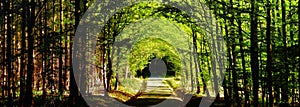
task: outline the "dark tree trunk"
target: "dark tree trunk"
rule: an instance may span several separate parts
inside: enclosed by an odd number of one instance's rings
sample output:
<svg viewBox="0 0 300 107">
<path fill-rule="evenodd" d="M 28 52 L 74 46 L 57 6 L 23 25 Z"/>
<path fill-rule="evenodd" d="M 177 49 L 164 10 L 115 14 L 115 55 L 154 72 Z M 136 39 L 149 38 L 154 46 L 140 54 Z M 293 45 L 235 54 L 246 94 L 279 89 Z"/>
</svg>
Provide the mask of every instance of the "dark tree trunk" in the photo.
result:
<svg viewBox="0 0 300 107">
<path fill-rule="evenodd" d="M 201 73 L 200 77 L 201 76 L 203 84 L 203 94 L 206 94 L 205 91 L 206 93 L 207 91 L 207 96 L 211 96 L 209 94 L 209 90 L 208 92 L 206 83 L 207 81 L 205 79 L 203 74 L 201 70 L 202 70 L 201 66 L 199 66 L 199 68 Z M 202 40 L 200 53 L 203 53 L 204 47 L 204 37 L 202 37 Z M 202 60 L 200 60 L 199 64 L 200 62 L 203 66 L 205 61 L 202 61 L 205 59 L 202 57 L 201 56 Z M 209 67 L 209 64 L 208 65 Z"/>
<path fill-rule="evenodd" d="M 281 83 L 283 83 L 282 88 L 282 100 L 285 106 L 289 106 L 285 104 L 288 104 L 288 90 L 289 92 L 288 86 L 289 80 L 288 82 L 289 74 L 289 70 L 288 65 L 289 67 L 287 60 L 288 62 L 287 56 L 288 58 L 287 51 L 286 49 L 284 52 L 284 59 L 283 64 L 284 62 L 285 72 L 283 74 L 284 82 Z M 281 0 L 282 12 L 282 27 L 281 25 L 282 30 L 282 34 L 283 38 L 284 48 L 287 49 L 287 43 L 286 28 L 286 17 L 285 4 L 285 0 Z"/>
<path fill-rule="evenodd" d="M 116 79 L 114 89 L 115 90 L 119 89 L 118 88 L 119 82 L 119 74 L 118 76 L 119 72 L 122 72 L 120 71 L 116 71 Z M 117 65 L 116 63 L 116 68 L 119 68 L 119 61 L 121 57 L 122 56 L 117 56 L 117 63 L 116 61 Z M 117 47 L 117 52 L 115 53 L 120 53 L 121 49 L 121 48 L 117 46 L 116 49 Z M 114 55 L 114 54 L 113 53 L 113 55 Z"/>
<path fill-rule="evenodd" d="M 239 98 L 238 87 L 238 74 L 235 67 L 236 67 L 236 54 L 235 49 L 236 47 L 235 40 L 236 42 L 235 37 L 236 39 L 235 34 L 235 32 L 233 28 L 231 27 L 230 31 L 231 37 L 230 35 L 231 43 L 232 43 L 231 46 L 231 53 L 232 55 L 228 57 L 232 57 L 232 63 L 230 63 L 231 68 L 232 72 L 233 83 L 234 99 L 234 100 L 238 106 L 242 106 L 240 104 Z M 230 12 L 232 15 L 230 19 L 229 18 L 230 22 L 230 25 L 233 25 L 234 23 L 234 17 L 235 19 L 234 15 L 236 15 L 232 12 Z M 233 2 L 234 1 L 230 0 L 230 8 L 233 9 Z M 229 8 L 228 10 L 230 10 Z"/>
<path fill-rule="evenodd" d="M 266 77 L 267 73 L 267 72 L 260 72 L 259 76 L 264 79 L 262 81 L 261 79 L 261 84 L 259 85 L 263 88 L 261 88 L 262 92 L 261 95 L 262 93 L 262 98 L 264 98 L 266 96 L 267 86 L 266 82 L 267 80 L 263 78 L 268 78 Z M 263 56 L 262 54 L 263 50 L 262 52 L 263 47 L 263 43 L 261 42 L 259 46 L 259 49 L 261 49 L 259 52 L 259 61 L 260 65 L 259 66 L 259 70 L 261 71 L 265 68 L 263 66 L 264 61 L 262 57 Z M 261 106 L 267 106 L 268 104 L 267 105 L 268 101 L 267 103 L 268 99 L 267 101 L 266 99 L 266 105 L 264 105 L 265 99 L 262 99 L 261 102 Z M 259 39 L 261 40 L 264 40 L 265 37 L 261 36 L 260 37 Z M 265 35 L 264 33 L 266 32 L 260 32 L 261 35 Z M 262 29 L 262 27 L 260 24 L 259 29 Z M 261 23 L 261 21 L 257 22 L 260 23 Z"/>
<path fill-rule="evenodd" d="M 292 68 L 291 72 L 293 73 L 291 73 L 292 79 L 291 81 L 292 85 L 292 93 L 295 93 L 296 85 L 297 85 L 295 77 L 296 63 L 292 63 Z M 294 41 L 295 43 L 294 38 L 294 32 L 293 30 L 290 30 L 291 46 L 294 46 Z M 292 95 L 292 99 L 291 103 L 294 107 L 296 100 L 296 96 L 294 95 Z M 289 19 L 292 21 L 293 21 L 292 12 L 293 11 L 289 11 L 288 18 Z M 290 9 L 294 8 L 292 6 L 292 0 L 289 0 L 289 9 Z M 291 29 L 295 26 L 293 24 L 290 24 L 290 29 Z"/>
<path fill-rule="evenodd" d="M 47 36 L 48 32 L 48 30 L 47 29 L 44 29 L 44 34 L 41 35 L 43 35 L 42 42 L 43 46 L 42 61 L 43 64 L 42 67 L 43 65 L 42 70 L 42 91 L 43 89 L 42 96 L 42 100 L 45 101 L 47 93 L 46 82 L 46 75 L 47 77 L 46 73 L 48 70 L 48 59 L 47 61 L 48 53 L 47 55 L 48 49 L 48 43 L 46 38 L 48 35 Z M 43 22 L 44 20 L 43 24 L 45 25 L 42 25 L 46 28 L 47 26 L 47 16 L 46 14 L 42 17 L 44 18 Z M 47 13 L 47 5 L 45 5 L 44 12 Z"/>
<path fill-rule="evenodd" d="M 6 67 L 7 73 L 7 87 L 6 85 L 7 89 L 8 97 L 7 101 L 8 99 L 7 105 L 9 106 L 13 106 L 12 103 L 12 98 L 11 87 L 12 71 L 12 60 L 11 62 L 12 57 L 11 53 L 12 51 L 11 46 L 12 48 L 11 44 L 12 40 L 12 29 L 11 24 L 12 26 L 11 19 L 11 15 L 12 13 L 10 5 L 10 0 L 8 0 L 6 1 L 6 5 L 7 13 L 6 11 L 7 19 L 7 38 L 6 45 L 7 43 L 6 48 L 7 53 L 6 51 L 6 57 L 7 69 Z"/>
<path fill-rule="evenodd" d="M 6 41 L 6 36 L 1 36 L 1 40 L 3 40 L 2 44 L 1 45 L 2 52 L 1 53 L 1 62 L 2 64 L 1 69 L 3 69 L 1 73 L 2 73 L 1 76 L 3 79 L 3 80 L 5 79 L 6 65 L 5 67 L 6 63 L 5 59 L 6 57 L 6 43 L 5 39 Z M 1 35 L 6 35 L 5 32 L 6 31 L 5 24 L 1 24 Z M 5 89 L 2 89 L 1 91 L 2 97 L 1 95 L 2 99 L 2 102 L 5 102 L 6 98 L 5 97 Z M 1 6 L 0 7 L 3 11 L 4 9 L 3 13 L 4 17 L 6 13 L 6 11 L 7 10 L 6 8 L 5 10 L 6 6 Z M 2 15 L 1 17 L 1 23 L 4 23 L 5 21 L 5 19 Z M 3 5 L 7 4 L 5 2 L 7 1 L 3 0 L 1 2 L 2 5 Z M 4 84 L 4 82 L 2 86 L 5 87 L 7 87 Z"/>
<path fill-rule="evenodd" d="M 33 58 L 34 42 L 34 34 L 33 29 L 35 25 L 35 4 L 34 0 L 32 0 L 30 3 L 30 7 L 31 7 L 29 11 L 30 15 L 28 26 L 28 60 L 27 71 L 26 88 L 26 96 L 25 100 L 26 106 L 31 106 L 33 103 L 33 94 L 32 96 L 33 79 L 34 65 Z"/>
<path fill-rule="evenodd" d="M 196 72 L 195 76 L 196 74 L 196 93 L 199 94 L 200 92 L 199 76 L 198 72 L 199 74 L 199 71 L 202 75 L 202 73 L 199 62 L 198 58 L 199 58 L 198 52 L 197 41 L 196 43 L 197 39 L 197 33 L 196 35 L 194 30 L 192 31 L 193 33 L 193 46 L 195 47 L 194 50 L 195 57 L 194 55 L 194 60 Z M 205 91 L 204 89 L 203 91 Z M 203 78 L 202 79 L 203 81 Z M 203 82 L 204 84 L 204 81 Z"/>
<path fill-rule="evenodd" d="M 278 73 L 279 73 L 279 75 L 277 74 L 278 77 L 276 78 L 280 78 L 276 80 L 274 77 L 273 82 L 273 83 L 277 83 L 277 85 L 274 85 L 274 98 L 275 102 L 274 100 L 275 104 L 279 105 L 278 104 L 280 103 L 280 99 L 283 97 L 280 97 L 282 89 L 282 82 L 284 81 L 283 78 L 283 69 L 282 71 L 280 66 L 280 69 Z M 278 18 L 282 17 L 280 15 L 280 7 L 279 9 L 280 3 L 279 5 L 280 0 L 277 0 L 275 4 L 276 4 L 275 9 L 276 7 L 276 12 L 274 12 L 274 16 L 276 16 Z M 280 38 L 281 32 L 281 26 L 276 25 L 276 23 L 280 23 L 278 22 L 273 23 L 275 24 L 275 28 L 277 31 Z M 276 49 L 276 45 L 272 48 Z M 275 19 L 278 20 L 280 19 Z M 281 45 L 280 43 L 279 45 Z"/>
<path fill-rule="evenodd" d="M 269 106 L 272 107 L 273 105 L 273 96 L 272 91 L 273 93 L 272 88 L 272 51 L 271 34 L 271 20 L 270 7 L 271 9 L 270 5 L 270 1 L 267 1 L 267 17 L 266 15 L 267 25 L 266 37 L 267 45 L 267 63 L 266 68 L 267 74 L 268 80 L 267 78 L 268 94 L 269 94 L 268 97 L 269 98 L 268 101 Z"/>
<path fill-rule="evenodd" d="M 110 56 L 110 50 L 107 50 L 107 56 L 108 60 L 107 58 L 108 64 L 107 68 L 108 66 L 107 70 L 108 68 L 107 73 L 107 81 L 106 79 L 107 83 L 106 81 L 107 87 L 106 86 L 107 90 L 105 91 L 110 92 L 111 90 L 111 83 L 110 83 L 112 78 L 113 70 L 112 72 L 112 67 L 111 56 L 110 58 L 111 54 Z"/>
<path fill-rule="evenodd" d="M 62 78 L 63 80 L 62 76 L 63 78 L 63 68 L 62 70 L 63 64 L 62 55 L 63 51 L 62 44 L 62 37 L 60 37 L 59 44 L 59 79 L 58 77 L 59 81 L 59 95 L 60 99 L 62 99 L 63 93 L 63 85 L 62 80 L 63 82 Z M 58 36 L 63 36 L 63 31 L 62 33 L 63 27 L 62 29 L 63 25 L 63 21 L 62 23 L 63 19 L 62 21 L 63 16 L 62 11 L 63 11 L 62 8 L 63 5 L 62 0 L 60 0 L 60 15 L 59 13 L 60 19 L 59 17 L 60 21 L 60 35 Z"/>
<path fill-rule="evenodd" d="M 250 103 L 249 96 L 249 92 L 248 88 L 249 90 L 248 83 L 248 74 L 246 70 L 246 67 L 245 54 L 243 46 L 244 41 L 242 31 L 242 23 L 240 18 L 238 21 L 238 26 L 239 42 L 240 50 L 242 62 L 243 79 L 244 85 L 243 83 L 244 87 L 244 91 L 245 99 L 244 105 L 245 104 L 244 106 L 247 107 L 249 106 L 249 101 Z M 241 15 L 242 14 L 238 13 L 238 16 L 241 17 Z M 239 4 L 238 8 L 240 6 Z"/>
<path fill-rule="evenodd" d="M 251 0 L 251 11 L 250 16 L 251 20 L 250 25 L 251 23 L 251 40 L 250 38 L 251 45 L 250 49 L 251 57 L 251 62 L 250 60 L 251 66 L 253 86 L 253 103 L 255 107 L 258 107 L 259 102 L 258 101 L 258 90 L 259 86 L 258 77 L 259 71 L 258 54 L 258 47 L 257 30 L 257 19 L 256 12 L 257 8 L 256 6 L 256 2 L 255 0 Z"/>
<path fill-rule="evenodd" d="M 229 66 L 229 67 L 227 71 L 229 73 L 228 78 L 229 76 L 228 81 L 225 81 L 225 83 L 227 82 L 231 82 L 230 79 L 231 81 L 231 77 L 232 65 L 231 67 L 232 62 L 232 58 L 231 56 L 232 56 L 231 52 L 231 48 L 230 47 L 231 43 L 228 29 L 227 21 L 225 18 L 225 37 L 227 44 L 226 43 L 227 47 L 228 59 L 230 65 Z M 228 100 L 231 100 L 232 98 L 232 86 L 229 85 L 228 89 L 229 93 L 228 96 Z M 229 103 L 228 101 L 227 103 Z"/>
<path fill-rule="evenodd" d="M 70 85 L 69 87 L 70 91 L 69 99 L 70 105 L 74 105 L 73 106 L 75 105 L 77 100 L 79 96 L 79 92 L 78 88 L 76 84 L 75 78 L 72 65 L 72 58 L 70 58 Z M 80 0 L 75 0 L 75 24 L 74 28 L 76 29 L 79 23 L 80 19 Z M 70 49 L 71 49 L 69 54 L 71 55 L 69 56 L 72 56 L 72 52 L 73 42 L 70 42 Z M 71 35 L 70 40 L 73 40 L 73 38 Z M 74 35 L 76 31 L 77 30 L 74 30 Z"/>
<path fill-rule="evenodd" d="M 13 37 L 15 37 L 15 28 L 12 28 L 11 31 L 11 33 L 10 31 L 12 37 L 11 40 L 12 44 L 11 45 L 11 60 L 12 58 L 11 63 L 11 87 L 12 95 L 12 99 L 15 99 L 16 97 L 15 78 L 15 74 L 17 74 L 17 69 L 18 67 L 15 62 L 17 60 L 13 60 L 15 59 L 13 55 L 15 55 L 15 53 L 17 49 L 17 45 L 18 39 Z M 16 19 L 14 19 L 16 12 L 14 12 L 14 5 L 15 5 L 14 1 L 11 1 L 11 6 L 12 6 L 10 10 L 12 11 L 10 13 L 12 14 L 10 18 L 11 26 L 12 27 L 12 26 L 16 26 L 16 24 L 14 24 L 14 23 Z"/>
<path fill-rule="evenodd" d="M 27 14 L 26 12 L 27 8 L 26 5 L 27 7 L 26 3 L 27 4 L 26 0 L 22 0 L 22 23 L 21 27 L 22 31 L 21 44 L 22 45 L 21 48 L 21 56 L 20 61 L 21 59 L 20 66 L 20 95 L 19 100 L 20 98 L 19 106 L 24 106 L 24 98 L 25 90 L 22 89 L 25 89 L 25 65 L 24 67 L 25 63 L 25 55 L 26 41 L 25 43 L 26 35 L 26 29 L 27 21 L 26 23 L 27 19 L 26 14 Z"/>
</svg>

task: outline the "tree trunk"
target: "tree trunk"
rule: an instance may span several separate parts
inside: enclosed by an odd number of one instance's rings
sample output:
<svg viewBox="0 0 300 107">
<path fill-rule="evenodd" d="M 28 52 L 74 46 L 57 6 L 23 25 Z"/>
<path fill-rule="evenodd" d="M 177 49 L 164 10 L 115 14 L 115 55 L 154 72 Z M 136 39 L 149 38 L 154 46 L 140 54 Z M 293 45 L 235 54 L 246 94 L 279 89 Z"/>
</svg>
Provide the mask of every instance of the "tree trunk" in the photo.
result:
<svg viewBox="0 0 300 107">
<path fill-rule="evenodd" d="M 235 50 L 236 46 L 235 42 L 236 44 L 235 40 L 236 42 L 235 37 L 236 39 L 235 34 L 235 32 L 233 28 L 231 27 L 230 31 L 231 37 L 230 35 L 231 43 L 232 43 L 231 46 L 231 53 L 232 55 L 228 57 L 232 57 L 232 63 L 230 63 L 231 68 L 232 72 L 233 82 L 234 98 L 234 100 L 238 106 L 242 106 L 240 104 L 239 98 L 238 87 L 238 74 L 235 67 L 236 67 L 236 55 Z M 230 22 L 230 25 L 233 25 L 234 23 L 235 14 L 232 12 L 230 12 L 232 15 L 230 19 L 229 18 Z M 230 8 L 233 9 L 233 2 L 234 1 L 230 0 Z M 229 8 L 228 10 L 230 10 Z"/>
<path fill-rule="evenodd" d="M 63 68 L 62 70 L 63 64 L 62 55 L 63 51 L 62 44 L 62 37 L 60 36 L 63 36 L 63 31 L 62 33 L 63 27 L 63 16 L 62 12 L 63 12 L 62 8 L 63 4 L 62 0 L 58 1 L 60 2 L 60 10 L 59 10 L 60 12 L 59 17 L 60 15 L 59 21 L 60 19 L 60 33 L 59 37 L 60 35 L 59 44 L 59 79 L 58 77 L 59 81 L 59 94 L 60 100 L 62 99 L 63 95 L 63 85 L 62 80 L 63 82 L 62 78 L 63 80 Z"/>
<path fill-rule="evenodd" d="M 243 45 L 244 41 L 242 31 L 242 23 L 240 18 L 238 21 L 238 26 L 239 42 L 240 50 L 242 62 L 243 79 L 244 85 L 243 83 L 244 87 L 244 90 L 245 100 L 244 104 L 246 104 L 243 106 L 248 107 L 249 105 L 249 101 L 250 103 L 249 99 L 248 80 L 248 74 L 246 70 L 245 52 L 244 51 Z M 241 17 L 241 15 L 242 14 L 238 13 L 238 17 Z M 238 8 L 240 6 L 239 4 Z"/>
<path fill-rule="evenodd" d="M 285 106 L 289 106 L 287 105 L 288 103 L 288 90 L 289 92 L 288 86 L 289 82 L 288 80 L 289 76 L 288 59 L 287 50 L 285 50 L 284 53 L 284 61 L 283 61 L 285 69 L 285 73 L 283 73 L 284 82 L 281 83 L 283 83 L 282 88 L 282 100 Z M 283 38 L 284 48 L 287 49 L 287 43 L 286 28 L 286 17 L 285 4 L 285 0 L 281 0 L 282 18 L 282 24 L 281 29 L 282 27 L 282 32 Z"/>
<path fill-rule="evenodd" d="M 228 78 L 229 76 L 228 81 L 225 81 L 225 83 L 228 82 L 232 82 L 230 81 L 231 79 L 231 74 L 232 68 L 231 64 L 232 64 L 231 50 L 230 46 L 232 42 L 230 42 L 230 41 L 229 37 L 230 39 L 228 28 L 227 21 L 225 18 L 225 37 L 227 44 L 226 48 L 227 47 L 228 58 L 229 64 L 230 64 L 228 69 L 227 72 L 229 73 Z M 228 100 L 231 100 L 232 98 L 232 86 L 229 85 L 228 89 L 229 93 Z"/>
<path fill-rule="evenodd" d="M 272 51 L 271 34 L 271 20 L 270 7 L 271 9 L 270 1 L 267 1 L 267 17 L 266 15 L 267 25 L 266 37 L 267 45 L 267 63 L 266 68 L 267 74 L 268 80 L 267 78 L 268 94 L 269 94 L 268 97 L 269 98 L 268 101 L 269 106 L 272 107 L 273 105 L 273 96 L 272 91 L 273 93 L 272 86 Z"/>
<path fill-rule="evenodd" d="M 117 90 L 118 89 L 119 81 L 119 73 L 122 71 L 116 71 L 116 79 L 115 83 L 114 90 Z M 117 63 L 116 61 L 117 65 L 116 63 L 116 68 L 119 69 L 119 64 L 121 56 L 119 56 L 121 55 L 117 56 Z M 120 53 L 121 49 L 121 48 L 117 46 L 117 52 L 115 53 Z M 113 55 L 114 55 L 114 54 L 113 53 Z"/>
<path fill-rule="evenodd" d="M 199 60 L 196 59 L 199 58 L 197 44 L 196 39 L 197 41 L 197 33 L 196 35 L 193 29 L 192 33 L 193 31 L 193 46 L 195 47 L 194 50 L 194 54 L 197 56 L 194 56 L 194 60 L 196 72 L 195 76 L 196 74 L 196 93 L 199 94 L 200 92 L 200 88 L 199 79 L 198 72 L 202 73 L 200 72 L 202 72 L 200 67 Z"/>
<path fill-rule="evenodd" d="M 33 30 L 35 25 L 35 1 L 33 0 L 30 3 L 31 8 L 30 11 L 30 16 L 28 28 L 28 60 L 27 71 L 26 88 L 26 98 L 25 105 L 27 106 L 31 106 L 33 103 L 33 97 L 32 93 L 33 81 L 34 65 L 33 58 L 34 42 L 34 34 Z"/>
<path fill-rule="evenodd" d="M 191 41 L 188 41 L 189 43 L 189 50 L 190 48 L 189 56 L 190 60 L 189 58 L 190 62 L 190 78 L 191 88 L 191 92 L 195 91 L 194 90 L 194 83 L 193 70 L 193 61 L 192 60 L 193 54 L 192 49 L 193 51 L 193 45 L 192 47 L 193 44 L 189 42 Z"/>
<path fill-rule="evenodd" d="M 255 0 L 251 0 L 251 11 L 250 16 L 251 20 L 250 25 L 251 23 L 251 40 L 250 38 L 251 45 L 250 49 L 251 57 L 251 62 L 250 60 L 251 66 L 252 75 L 253 87 L 253 94 L 254 98 L 253 99 L 253 103 L 255 107 L 258 107 L 259 102 L 258 101 L 258 90 L 259 86 L 258 77 L 259 71 L 258 54 L 258 46 L 257 31 L 257 19 L 256 12 L 257 8 L 256 6 L 256 2 Z"/>
<path fill-rule="evenodd" d="M 69 101 L 70 105 L 74 105 L 73 106 L 75 105 L 77 100 L 79 96 L 79 91 L 77 86 L 76 83 L 73 70 L 72 63 L 72 58 L 70 58 L 70 82 L 69 91 L 70 89 Z M 80 19 L 80 0 L 75 0 L 75 24 L 74 28 L 76 29 L 79 23 Z M 71 42 L 70 43 L 70 48 L 71 50 L 69 51 L 70 56 L 72 56 L 72 52 L 73 42 Z M 73 40 L 73 39 L 72 35 L 70 38 L 71 41 Z M 76 32 L 76 30 L 73 31 Z"/>
<path fill-rule="evenodd" d="M 26 40 L 25 42 L 26 36 L 26 29 L 27 21 L 26 23 L 27 19 L 26 14 L 27 14 L 26 12 L 27 10 L 26 5 L 27 7 L 26 3 L 27 4 L 26 0 L 22 0 L 22 23 L 21 27 L 22 31 L 21 44 L 22 45 L 21 48 L 21 56 L 20 61 L 21 59 L 20 68 L 20 95 L 19 100 L 20 98 L 19 106 L 24 106 L 24 99 L 25 95 L 24 97 L 25 90 L 22 89 L 25 89 L 25 65 L 24 67 L 25 63 L 25 56 Z"/>
<path fill-rule="evenodd" d="M 111 54 L 110 56 L 110 50 L 107 50 L 107 56 L 108 60 L 107 58 L 108 62 L 108 66 L 106 67 L 108 67 L 107 74 L 107 81 L 106 79 L 107 83 L 106 81 L 107 86 L 106 89 L 107 87 L 107 92 L 110 92 L 111 90 L 111 83 L 110 83 L 112 78 L 113 70 L 112 72 L 112 67 L 111 56 L 110 58 Z"/>
<path fill-rule="evenodd" d="M 6 65 L 6 47 L 5 49 L 6 45 L 6 36 L 1 36 L 1 40 L 3 40 L 2 44 L 1 45 L 2 52 L 1 53 L 1 61 L 3 62 L 0 62 L 4 65 Z M 1 24 L 1 35 L 6 35 L 5 32 L 6 31 L 5 24 Z M 4 81 L 5 78 L 6 66 L 1 66 L 1 69 L 3 69 L 2 72 L 1 76 L 2 76 Z M 2 102 L 5 102 L 6 98 L 4 97 L 6 96 L 5 93 L 5 89 L 0 90 L 2 91 L 2 97 L 1 95 L 2 99 Z M 4 9 L 4 17 L 6 13 L 7 8 L 6 10 L 5 8 L 7 7 L 5 6 L 1 6 L 3 7 L 0 7 L 3 11 Z M 3 0 L 1 2 L 1 4 L 5 5 L 7 3 L 5 2 L 7 1 Z M 5 18 L 2 18 L 1 21 L 3 23 L 5 22 Z M 6 87 L 4 83 L 5 82 L 1 83 L 4 84 L 1 86 Z"/>
<path fill-rule="evenodd" d="M 9 106 L 13 106 L 12 103 L 12 98 L 11 87 L 12 71 L 12 60 L 11 62 L 12 57 L 11 53 L 12 51 L 11 46 L 12 48 L 11 44 L 12 40 L 12 29 L 11 24 L 12 26 L 11 19 L 11 15 L 12 13 L 10 5 L 10 0 L 8 0 L 6 1 L 6 5 L 7 13 L 6 11 L 7 19 L 7 33 L 6 31 L 7 38 L 6 45 L 7 43 L 6 48 L 7 48 L 6 51 L 7 51 L 6 54 L 6 59 L 7 67 L 6 65 L 7 73 L 7 85 L 6 88 L 7 86 L 8 103 L 7 101 L 8 105 Z"/>
</svg>

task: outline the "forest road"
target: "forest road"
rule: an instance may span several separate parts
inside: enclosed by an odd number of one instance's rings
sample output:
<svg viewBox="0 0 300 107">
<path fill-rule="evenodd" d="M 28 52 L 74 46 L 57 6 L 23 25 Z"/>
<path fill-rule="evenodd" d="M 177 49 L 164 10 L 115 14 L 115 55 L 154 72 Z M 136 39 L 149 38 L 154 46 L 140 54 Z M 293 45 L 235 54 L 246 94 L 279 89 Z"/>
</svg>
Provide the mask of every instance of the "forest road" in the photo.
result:
<svg viewBox="0 0 300 107">
<path fill-rule="evenodd" d="M 173 90 L 169 85 L 164 83 L 163 80 L 166 78 L 148 78 L 148 80 L 146 82 L 146 88 L 142 93 L 141 95 L 137 97 L 138 98 L 134 100 L 129 103 L 128 104 L 132 106 L 141 106 L 146 107 L 144 106 L 160 107 L 166 105 L 174 107 L 178 107 L 180 106 L 182 102 L 180 98 L 176 97 L 176 95 Z"/>
</svg>

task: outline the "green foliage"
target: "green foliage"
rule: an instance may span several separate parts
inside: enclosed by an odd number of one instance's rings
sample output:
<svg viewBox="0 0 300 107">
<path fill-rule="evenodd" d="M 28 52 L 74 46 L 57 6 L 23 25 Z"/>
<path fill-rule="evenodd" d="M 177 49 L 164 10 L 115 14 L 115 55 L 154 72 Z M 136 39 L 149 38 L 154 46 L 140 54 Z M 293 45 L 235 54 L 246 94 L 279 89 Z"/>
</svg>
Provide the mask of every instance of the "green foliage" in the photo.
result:
<svg viewBox="0 0 300 107">
<path fill-rule="evenodd" d="M 131 50 L 130 59 L 129 57 L 130 69 L 133 73 L 134 72 L 138 70 L 141 70 L 145 68 L 151 59 L 157 58 L 165 60 L 167 65 L 168 70 L 172 71 L 179 72 L 180 66 L 180 60 L 178 54 L 175 49 L 171 45 L 160 39 L 156 38 L 147 38 L 143 40 L 142 40 L 135 44 L 133 48 Z"/>
</svg>

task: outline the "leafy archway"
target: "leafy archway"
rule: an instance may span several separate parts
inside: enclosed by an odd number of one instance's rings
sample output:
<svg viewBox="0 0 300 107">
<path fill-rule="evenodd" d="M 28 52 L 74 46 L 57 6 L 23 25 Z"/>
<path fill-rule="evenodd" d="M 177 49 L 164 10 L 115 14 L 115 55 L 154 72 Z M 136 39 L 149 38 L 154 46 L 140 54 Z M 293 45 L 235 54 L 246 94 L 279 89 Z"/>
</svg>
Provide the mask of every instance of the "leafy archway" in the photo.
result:
<svg viewBox="0 0 300 107">
<path fill-rule="evenodd" d="M 125 53 L 131 52 L 127 49 L 132 49 L 133 44 L 145 38 L 144 34 L 153 35 L 156 37 L 162 35 L 163 39 L 171 44 L 175 47 L 177 52 L 182 53 L 179 58 L 181 59 L 181 70 L 180 76 L 182 81 L 186 82 L 185 87 L 188 87 L 191 92 L 197 87 L 197 90 L 200 90 L 200 85 L 204 85 L 203 89 L 206 90 L 207 82 L 216 86 L 209 86 L 217 93 L 218 88 L 214 89 L 219 83 L 220 78 L 218 74 L 222 72 L 222 68 L 216 69 L 216 68 L 221 62 L 214 62 L 214 66 L 208 60 L 214 60 L 222 57 L 210 56 L 212 52 L 215 55 L 220 55 L 217 50 L 210 50 L 211 46 L 221 45 L 221 41 L 211 42 L 214 38 L 206 35 L 213 35 L 213 33 L 219 33 L 212 30 L 216 29 L 208 25 L 215 22 L 205 23 L 200 27 L 198 22 L 195 21 L 183 11 L 163 3 L 153 2 L 142 2 L 137 4 L 124 8 L 117 12 L 109 19 L 98 37 L 98 41 L 99 52 L 97 60 L 101 59 L 98 64 L 100 68 L 104 68 L 103 77 L 107 86 L 107 91 L 111 91 L 111 82 L 114 81 L 115 89 L 117 89 L 119 77 L 124 77 L 126 78 L 134 75 L 135 71 L 143 69 L 146 64 L 141 64 L 135 67 L 131 68 L 121 61 L 122 60 L 127 61 L 129 57 Z M 175 35 L 175 33 L 171 30 L 156 32 L 154 28 L 161 28 L 162 25 L 164 30 L 174 27 L 180 32 L 181 38 Z M 131 30 L 125 30 L 132 24 L 134 25 Z M 125 36 L 120 36 L 124 30 L 126 31 Z M 126 72 L 125 75 L 119 75 L 120 72 Z M 202 16 L 203 20 L 207 20 L 208 17 Z M 209 81 L 209 79 L 214 75 L 214 80 Z M 173 58 L 171 57 L 164 57 L 164 59 Z M 153 27 L 150 23 L 156 23 Z M 203 29 L 203 26 L 209 26 L 207 27 Z M 136 30 L 141 28 L 145 30 Z M 115 55 L 117 53 L 121 53 L 123 54 Z M 212 70 L 213 75 L 212 76 L 210 70 Z M 201 78 L 202 83 L 199 82 Z M 169 32 L 169 36 L 165 36 L 168 34 Z M 202 62 L 199 61 L 201 58 Z M 150 25 L 150 27 L 146 27 Z"/>
<path fill-rule="evenodd" d="M 149 65 L 151 61 L 152 60 L 157 58 L 163 60 L 167 67 L 167 75 L 165 76 L 175 76 L 175 75 L 179 76 L 180 70 L 180 58 L 177 51 L 176 50 L 172 45 L 163 40 L 159 38 L 149 37 L 151 38 L 146 38 L 136 43 L 131 50 L 129 58 L 130 70 L 137 73 L 136 76 L 140 76 L 144 73 L 141 72 L 149 72 Z"/>
</svg>

